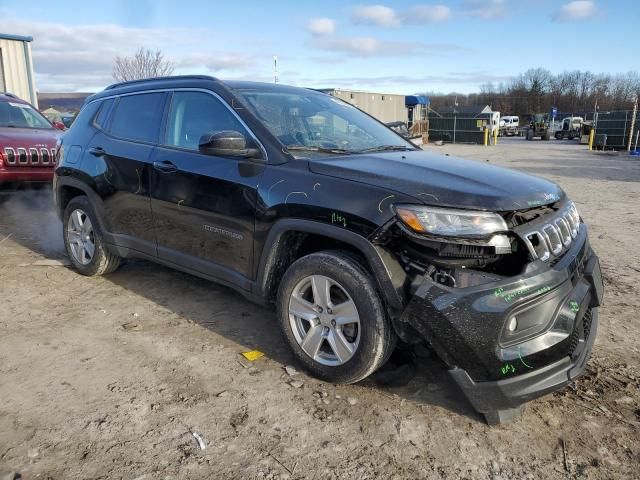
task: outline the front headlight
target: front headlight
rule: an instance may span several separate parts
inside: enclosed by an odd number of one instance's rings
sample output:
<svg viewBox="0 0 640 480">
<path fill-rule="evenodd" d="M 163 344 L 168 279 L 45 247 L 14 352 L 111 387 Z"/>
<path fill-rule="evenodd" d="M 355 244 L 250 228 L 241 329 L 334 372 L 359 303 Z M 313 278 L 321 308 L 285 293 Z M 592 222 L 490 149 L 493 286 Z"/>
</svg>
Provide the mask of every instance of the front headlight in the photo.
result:
<svg viewBox="0 0 640 480">
<path fill-rule="evenodd" d="M 506 232 L 508 228 L 505 221 L 500 215 L 490 212 L 459 210 L 412 205 L 395 205 L 395 211 L 403 223 L 416 232 L 426 234 L 455 237 L 484 237 L 499 232 Z"/>
</svg>

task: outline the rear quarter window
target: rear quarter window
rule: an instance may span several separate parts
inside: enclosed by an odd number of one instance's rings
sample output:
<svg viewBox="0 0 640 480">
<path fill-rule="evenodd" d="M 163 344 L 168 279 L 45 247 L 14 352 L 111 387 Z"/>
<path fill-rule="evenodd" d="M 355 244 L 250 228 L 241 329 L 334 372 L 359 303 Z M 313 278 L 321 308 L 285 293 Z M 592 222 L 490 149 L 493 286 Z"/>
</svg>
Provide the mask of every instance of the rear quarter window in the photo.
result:
<svg viewBox="0 0 640 480">
<path fill-rule="evenodd" d="M 114 98 L 110 98 L 98 103 L 100 108 L 94 120 L 94 124 L 99 128 L 105 130 L 107 126 L 108 117 L 112 106 L 114 102 Z"/>
<path fill-rule="evenodd" d="M 138 94 L 124 96 L 120 97 L 115 107 L 110 124 L 109 132 L 113 135 L 125 139 L 154 143 L 158 140 L 158 136 L 162 115 L 163 102 L 165 95 L 162 91 L 158 93 Z"/>
<path fill-rule="evenodd" d="M 101 102 L 92 102 L 84 105 L 78 114 L 72 125 L 72 128 L 77 125 L 78 126 L 88 126 L 96 113 L 99 107 Z"/>
</svg>

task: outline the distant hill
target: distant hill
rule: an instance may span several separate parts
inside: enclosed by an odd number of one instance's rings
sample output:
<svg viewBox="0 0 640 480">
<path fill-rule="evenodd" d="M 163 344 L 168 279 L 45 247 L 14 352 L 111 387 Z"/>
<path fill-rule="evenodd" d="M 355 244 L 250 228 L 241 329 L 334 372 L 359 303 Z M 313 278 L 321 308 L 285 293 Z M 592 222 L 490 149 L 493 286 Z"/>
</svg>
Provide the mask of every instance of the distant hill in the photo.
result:
<svg viewBox="0 0 640 480">
<path fill-rule="evenodd" d="M 74 93 L 37 93 L 39 109 L 42 110 L 52 107 L 61 112 L 69 111 L 76 112 L 81 108 L 87 96 L 93 95 L 91 93 L 78 92 Z"/>
</svg>

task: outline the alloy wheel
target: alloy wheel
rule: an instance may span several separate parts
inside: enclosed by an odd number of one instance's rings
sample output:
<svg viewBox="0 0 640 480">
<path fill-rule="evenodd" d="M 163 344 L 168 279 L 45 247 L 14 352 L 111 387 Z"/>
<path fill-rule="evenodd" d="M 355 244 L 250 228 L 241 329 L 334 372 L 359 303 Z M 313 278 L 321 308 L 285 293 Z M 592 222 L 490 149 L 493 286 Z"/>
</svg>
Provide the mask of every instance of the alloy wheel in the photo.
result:
<svg viewBox="0 0 640 480">
<path fill-rule="evenodd" d="M 291 294 L 289 301 L 289 322 L 295 338 L 304 352 L 315 361 L 328 366 L 339 366 L 350 360 L 357 350 L 361 335 L 360 320 L 356 305 L 350 296 L 340 284 L 331 278 L 321 275 L 312 275 L 304 278 L 296 285 Z"/>
<path fill-rule="evenodd" d="M 95 236 L 91 221 L 86 213 L 80 209 L 75 209 L 70 215 L 67 226 L 67 237 L 70 253 L 77 262 L 83 265 L 90 264 L 95 252 Z"/>
</svg>

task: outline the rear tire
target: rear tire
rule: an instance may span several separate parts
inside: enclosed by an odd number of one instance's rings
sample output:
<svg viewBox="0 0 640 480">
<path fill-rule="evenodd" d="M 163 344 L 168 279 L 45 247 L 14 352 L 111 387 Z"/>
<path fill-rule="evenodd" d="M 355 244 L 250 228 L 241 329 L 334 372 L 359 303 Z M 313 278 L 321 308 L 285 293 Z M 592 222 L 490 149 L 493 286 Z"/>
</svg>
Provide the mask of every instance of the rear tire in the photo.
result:
<svg viewBox="0 0 640 480">
<path fill-rule="evenodd" d="M 90 276 L 109 274 L 116 270 L 121 265 L 121 258 L 109 252 L 104 245 L 97 217 L 87 196 L 78 196 L 71 199 L 65 209 L 63 217 L 63 234 L 66 251 L 74 269 L 83 275 Z"/>
<path fill-rule="evenodd" d="M 534 136 L 534 133 L 532 129 L 528 129 L 526 132 L 526 140 L 533 140 Z"/>
<path fill-rule="evenodd" d="M 395 346 L 396 336 L 388 318 L 373 278 L 356 256 L 343 251 L 325 251 L 308 255 L 299 259 L 291 265 L 284 275 L 279 286 L 277 301 L 277 315 L 285 340 L 304 369 L 317 378 L 333 383 L 355 383 L 372 374 L 387 361 Z"/>
</svg>

